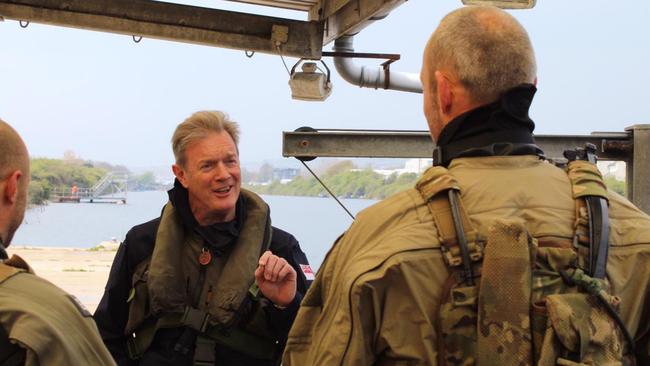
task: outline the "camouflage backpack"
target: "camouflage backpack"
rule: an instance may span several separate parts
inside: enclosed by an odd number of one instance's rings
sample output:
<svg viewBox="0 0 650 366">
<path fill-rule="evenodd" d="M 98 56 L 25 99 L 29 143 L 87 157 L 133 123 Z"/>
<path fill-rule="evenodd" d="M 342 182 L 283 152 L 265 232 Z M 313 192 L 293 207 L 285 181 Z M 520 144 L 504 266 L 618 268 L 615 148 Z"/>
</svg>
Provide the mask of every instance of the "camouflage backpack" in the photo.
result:
<svg viewBox="0 0 650 366">
<path fill-rule="evenodd" d="M 569 162 L 566 170 L 572 185 L 576 206 L 575 236 L 572 244 L 537 240 L 528 233 L 523 220 L 494 220 L 487 233 L 478 233 L 473 227 L 460 199 L 459 182 L 443 167 L 431 167 L 418 182 L 417 188 L 429 206 L 441 243 L 444 260 L 450 270 L 434 325 L 438 336 L 438 365 L 634 365 L 634 343 L 616 310 L 620 300 L 609 294 L 609 283 L 604 276 L 608 245 L 607 192 L 601 176 L 594 163 L 577 159 Z"/>
</svg>

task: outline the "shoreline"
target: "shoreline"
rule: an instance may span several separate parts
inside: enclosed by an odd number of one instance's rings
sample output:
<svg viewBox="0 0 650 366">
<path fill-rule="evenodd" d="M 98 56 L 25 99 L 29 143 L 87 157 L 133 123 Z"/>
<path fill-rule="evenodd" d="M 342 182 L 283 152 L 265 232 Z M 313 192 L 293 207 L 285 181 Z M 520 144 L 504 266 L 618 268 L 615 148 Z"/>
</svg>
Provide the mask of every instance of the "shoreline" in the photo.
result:
<svg viewBox="0 0 650 366">
<path fill-rule="evenodd" d="M 103 294 L 105 286 L 116 251 L 108 249 L 54 247 L 10 246 L 7 250 L 9 256 L 16 254 L 25 260 L 33 269 L 36 274 L 77 297 L 88 309 L 93 314 Z"/>
</svg>

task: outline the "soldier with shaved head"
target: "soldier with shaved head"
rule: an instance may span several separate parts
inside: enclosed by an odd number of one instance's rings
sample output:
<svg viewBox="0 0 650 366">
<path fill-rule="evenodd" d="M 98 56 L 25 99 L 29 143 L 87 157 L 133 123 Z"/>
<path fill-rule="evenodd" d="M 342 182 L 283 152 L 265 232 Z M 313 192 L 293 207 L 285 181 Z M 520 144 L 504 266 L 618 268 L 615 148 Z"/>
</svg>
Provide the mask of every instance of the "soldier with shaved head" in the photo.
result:
<svg viewBox="0 0 650 366">
<path fill-rule="evenodd" d="M 37 276 L 23 259 L 15 255 L 9 259 L 6 250 L 23 219 L 27 203 L 27 190 L 30 179 L 28 150 L 16 131 L 4 121 L 0 120 L 0 365 L 113 365 L 114 361 L 103 344 L 91 315 L 76 298 Z"/>
<path fill-rule="evenodd" d="M 453 11 L 442 20 L 425 47 L 421 76 L 424 111 L 432 138 L 436 143 L 434 166 L 425 172 L 414 188 L 400 193 L 362 211 L 329 253 L 303 301 L 287 343 L 282 365 L 633 365 L 650 365 L 650 217 L 618 194 L 608 191 L 594 162 L 592 147 L 567 151 L 568 164 L 562 169 L 548 161 L 532 135 L 535 125 L 528 113 L 536 91 L 536 62 L 531 42 L 523 26 L 509 13 L 494 7 L 470 6 Z"/>
</svg>

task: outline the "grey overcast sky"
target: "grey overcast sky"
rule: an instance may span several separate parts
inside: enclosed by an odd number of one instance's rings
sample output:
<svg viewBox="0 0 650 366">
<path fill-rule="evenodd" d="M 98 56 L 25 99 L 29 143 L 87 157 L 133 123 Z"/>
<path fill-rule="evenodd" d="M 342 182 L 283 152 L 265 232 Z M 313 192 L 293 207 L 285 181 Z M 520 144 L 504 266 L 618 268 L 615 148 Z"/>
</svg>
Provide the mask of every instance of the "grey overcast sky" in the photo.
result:
<svg viewBox="0 0 650 366">
<path fill-rule="evenodd" d="M 258 54 L 249 59 L 240 51 L 146 39 L 137 44 L 128 36 L 33 24 L 23 30 L 16 21 L 0 22 L 0 116 L 21 132 L 33 157 L 62 157 L 64 150 L 72 150 L 83 158 L 126 165 L 133 168 L 172 164 L 169 140 L 175 126 L 192 112 L 203 109 L 221 109 L 241 124 L 243 134 L 240 148 L 244 164 L 281 159 L 281 132 L 305 125 L 324 128 L 426 129 L 421 109 L 421 95 L 390 91 L 363 89 L 348 84 L 333 73 L 334 92 L 327 101 L 319 103 L 291 100 L 288 76 L 278 56 Z M 650 78 L 650 3 L 646 0 L 607 1 L 603 0 L 538 0 L 535 9 L 512 12 L 528 30 L 535 48 L 538 61 L 539 90 L 531 113 L 537 124 L 536 133 L 585 134 L 594 131 L 622 131 L 626 126 L 650 122 L 649 92 Z M 411 0 L 396 9 L 386 18 L 364 29 L 355 39 L 355 50 L 361 52 L 399 53 L 403 58 L 392 67 L 397 71 L 419 72 L 423 45 L 442 17 L 451 10 L 462 5 L 460 0 Z M 235 10 L 252 8 L 212 0 L 185 2 L 197 5 Z M 270 9 L 266 14 L 304 19 L 304 14 Z M 297 60 L 287 57 L 289 67 Z M 361 62 L 376 65 L 376 61 Z"/>
</svg>

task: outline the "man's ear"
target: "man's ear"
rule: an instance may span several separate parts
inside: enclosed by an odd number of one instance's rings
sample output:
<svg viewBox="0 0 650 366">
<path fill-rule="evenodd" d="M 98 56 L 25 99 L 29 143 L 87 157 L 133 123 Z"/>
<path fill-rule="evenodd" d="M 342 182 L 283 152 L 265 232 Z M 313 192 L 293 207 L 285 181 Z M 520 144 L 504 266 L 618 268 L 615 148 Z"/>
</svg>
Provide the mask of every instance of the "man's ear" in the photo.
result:
<svg viewBox="0 0 650 366">
<path fill-rule="evenodd" d="M 538 77 L 536 76 L 533 82 L 533 85 L 536 86 L 537 86 L 538 81 Z"/>
<path fill-rule="evenodd" d="M 451 111 L 453 102 L 453 94 L 451 82 L 445 74 L 440 71 L 435 71 L 435 75 L 437 87 L 438 104 L 440 111 L 443 115 L 447 115 Z"/>
<path fill-rule="evenodd" d="M 177 164 L 173 164 L 172 166 L 172 170 L 174 174 L 183 187 L 187 188 L 187 183 L 186 174 L 184 170 L 181 166 Z"/>
<path fill-rule="evenodd" d="M 22 171 L 16 170 L 7 177 L 5 181 L 5 189 L 3 193 L 3 199 L 12 204 L 16 203 L 18 197 L 19 189 L 19 184 L 20 180 L 23 176 Z"/>
</svg>

